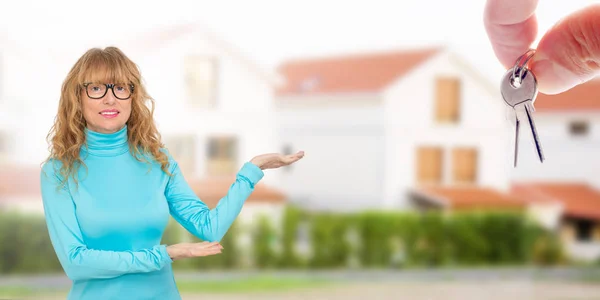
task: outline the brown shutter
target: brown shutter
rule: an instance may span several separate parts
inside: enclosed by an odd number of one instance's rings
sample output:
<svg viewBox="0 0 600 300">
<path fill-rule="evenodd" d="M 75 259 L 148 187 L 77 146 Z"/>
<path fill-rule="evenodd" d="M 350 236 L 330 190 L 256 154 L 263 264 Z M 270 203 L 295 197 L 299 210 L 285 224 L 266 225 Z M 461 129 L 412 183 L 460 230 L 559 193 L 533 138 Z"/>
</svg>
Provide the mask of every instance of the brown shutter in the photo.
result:
<svg viewBox="0 0 600 300">
<path fill-rule="evenodd" d="M 477 159 L 478 154 L 476 149 L 472 148 L 455 148 L 452 153 L 453 159 L 453 181 L 456 183 L 475 183 L 477 178 Z"/>
<path fill-rule="evenodd" d="M 419 184 L 440 184 L 442 180 L 442 166 L 443 162 L 442 155 L 442 149 L 438 147 L 419 147 L 417 150 L 417 180 Z"/>
<path fill-rule="evenodd" d="M 436 105 L 435 109 L 436 119 L 439 122 L 452 122 L 450 123 L 458 122 L 460 117 L 460 81 L 456 78 L 441 77 L 436 79 L 436 91 L 435 95 L 436 99 Z"/>
</svg>

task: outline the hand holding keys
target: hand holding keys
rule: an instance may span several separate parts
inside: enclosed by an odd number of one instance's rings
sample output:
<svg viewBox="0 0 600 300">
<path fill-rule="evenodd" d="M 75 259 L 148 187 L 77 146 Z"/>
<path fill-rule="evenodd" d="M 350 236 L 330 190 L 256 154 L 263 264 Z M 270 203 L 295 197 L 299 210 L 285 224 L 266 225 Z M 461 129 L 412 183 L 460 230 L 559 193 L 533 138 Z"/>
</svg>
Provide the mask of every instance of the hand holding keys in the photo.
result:
<svg viewBox="0 0 600 300">
<path fill-rule="evenodd" d="M 512 107 L 515 113 L 516 128 L 515 133 L 514 166 L 517 165 L 520 119 L 525 114 L 530 128 L 532 132 L 533 139 L 540 162 L 543 162 L 544 158 L 541 145 L 538 137 L 533 118 L 534 107 L 533 105 L 538 92 L 537 85 L 537 81 L 534 74 L 527 68 L 527 63 L 534 53 L 534 50 L 528 50 L 525 54 L 518 58 L 513 68 L 507 71 L 502 79 L 501 86 L 501 93 L 504 100 L 508 106 Z"/>
</svg>

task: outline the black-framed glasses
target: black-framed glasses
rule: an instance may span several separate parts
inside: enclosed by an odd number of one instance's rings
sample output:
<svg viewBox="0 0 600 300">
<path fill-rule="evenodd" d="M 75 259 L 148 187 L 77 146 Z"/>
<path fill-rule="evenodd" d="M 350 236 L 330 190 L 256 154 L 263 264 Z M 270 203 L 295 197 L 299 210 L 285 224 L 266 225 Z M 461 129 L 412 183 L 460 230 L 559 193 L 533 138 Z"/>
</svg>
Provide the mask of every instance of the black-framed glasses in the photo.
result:
<svg viewBox="0 0 600 300">
<path fill-rule="evenodd" d="M 100 99 L 104 97 L 109 89 L 111 89 L 113 94 L 117 99 L 122 100 L 126 100 L 130 98 L 133 92 L 134 88 L 133 84 L 114 84 L 88 83 L 84 83 L 83 85 L 86 91 L 87 96 L 92 99 Z"/>
</svg>

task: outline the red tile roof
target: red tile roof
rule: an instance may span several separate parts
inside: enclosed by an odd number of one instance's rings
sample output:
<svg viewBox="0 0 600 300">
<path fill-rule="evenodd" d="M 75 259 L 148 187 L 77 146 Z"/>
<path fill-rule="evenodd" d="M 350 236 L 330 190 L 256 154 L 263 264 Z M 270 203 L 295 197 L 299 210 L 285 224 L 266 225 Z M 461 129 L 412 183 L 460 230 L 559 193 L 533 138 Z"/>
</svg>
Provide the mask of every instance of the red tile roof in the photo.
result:
<svg viewBox="0 0 600 300">
<path fill-rule="evenodd" d="M 594 79 L 562 93 L 554 95 L 548 95 L 539 93 L 535 103 L 536 112 L 552 112 L 583 111 L 600 111 L 600 79 Z"/>
<path fill-rule="evenodd" d="M 361 54 L 341 56 L 337 57 L 296 60 L 289 61 L 278 68 L 279 73 L 283 75 L 287 83 L 275 92 L 279 95 L 331 93 L 358 92 L 375 92 L 381 90 L 391 83 L 420 65 L 441 51 L 440 47 L 428 49 L 406 50 L 402 51 L 368 54 Z"/>
<path fill-rule="evenodd" d="M 540 203 L 549 202 L 558 202 L 564 205 L 564 215 L 570 217 L 595 219 L 600 221 L 600 191 L 584 183 L 523 183 L 512 185 L 512 193 L 528 202 Z"/>
<path fill-rule="evenodd" d="M 526 203 L 520 199 L 509 194 L 503 193 L 492 188 L 469 186 L 463 187 L 424 187 L 418 189 L 418 193 L 434 203 L 438 203 L 452 210 L 490 209 L 525 209 Z"/>
<path fill-rule="evenodd" d="M 292 60 L 282 65 L 278 69 L 279 73 L 283 75 L 287 83 L 275 92 L 279 95 L 310 94 L 356 92 L 375 92 L 380 90 L 426 61 L 441 51 L 441 47 L 424 49 L 379 53 L 299 60 Z M 536 111 L 543 112 L 592 111 L 600 111 L 600 78 L 586 82 L 560 94 L 550 95 L 539 93 L 535 103 Z"/>
<path fill-rule="evenodd" d="M 188 180 L 189 184 L 199 198 L 210 207 L 213 208 L 216 206 L 220 199 L 224 197 L 228 192 L 231 186 L 236 179 L 232 177 L 215 177 L 213 178 L 209 178 Z M 286 198 L 282 192 L 267 186 L 263 183 L 258 183 L 252 193 L 247 200 L 246 203 L 284 203 Z"/>
</svg>

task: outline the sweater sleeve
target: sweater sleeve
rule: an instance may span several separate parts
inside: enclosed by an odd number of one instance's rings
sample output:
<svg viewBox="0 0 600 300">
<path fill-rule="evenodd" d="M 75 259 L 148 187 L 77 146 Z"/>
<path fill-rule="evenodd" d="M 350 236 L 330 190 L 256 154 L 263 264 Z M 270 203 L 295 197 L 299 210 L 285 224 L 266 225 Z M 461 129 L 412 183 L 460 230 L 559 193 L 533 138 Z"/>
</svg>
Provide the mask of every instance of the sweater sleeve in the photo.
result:
<svg viewBox="0 0 600 300">
<path fill-rule="evenodd" d="M 244 203 L 253 191 L 255 186 L 264 175 L 263 171 L 251 162 L 246 162 L 237 174 L 235 180 L 231 185 L 226 195 L 222 197 L 214 209 L 209 209 L 207 205 L 197 196 L 188 184 L 181 173 L 180 169 L 175 161 L 171 159 L 171 166 L 170 170 L 172 175 L 169 180 L 165 193 L 169 206 L 171 214 L 175 220 L 183 226 L 188 231 L 200 239 L 206 241 L 220 241 L 229 229 L 241 211 Z"/>
<path fill-rule="evenodd" d="M 92 279 L 100 279 L 113 278 L 129 273 L 141 273 L 159 270 L 172 261 L 167 252 L 165 245 L 157 245 L 149 249 L 134 251 L 110 251 L 89 249 L 82 237 L 76 214 L 76 206 L 67 187 L 58 190 L 57 185 L 61 182 L 50 161 L 44 165 L 41 174 L 41 189 L 45 218 L 51 242 L 59 260 L 67 276 L 74 281 Z"/>
</svg>

